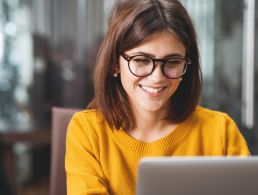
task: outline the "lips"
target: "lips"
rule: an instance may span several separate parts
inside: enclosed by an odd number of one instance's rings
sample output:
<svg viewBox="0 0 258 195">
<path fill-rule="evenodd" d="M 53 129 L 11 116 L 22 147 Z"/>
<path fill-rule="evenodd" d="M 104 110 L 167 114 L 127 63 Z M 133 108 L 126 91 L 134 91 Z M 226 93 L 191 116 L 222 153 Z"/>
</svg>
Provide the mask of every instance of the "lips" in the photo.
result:
<svg viewBox="0 0 258 195">
<path fill-rule="evenodd" d="M 167 86 L 156 87 L 152 87 L 141 85 L 139 86 L 146 92 L 153 94 L 158 94 L 163 91 L 166 87 Z"/>
</svg>

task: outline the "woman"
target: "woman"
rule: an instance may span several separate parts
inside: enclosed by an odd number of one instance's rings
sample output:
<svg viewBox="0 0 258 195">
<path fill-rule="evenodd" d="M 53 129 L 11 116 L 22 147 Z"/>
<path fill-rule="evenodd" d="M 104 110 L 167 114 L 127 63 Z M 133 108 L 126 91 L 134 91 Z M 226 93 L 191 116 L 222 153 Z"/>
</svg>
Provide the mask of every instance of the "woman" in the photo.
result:
<svg viewBox="0 0 258 195">
<path fill-rule="evenodd" d="M 197 44 L 195 31 L 191 21 L 184 7 L 177 0 L 128 0 L 119 2 L 113 10 L 109 21 L 108 30 L 100 49 L 94 77 L 95 97 L 89 106 L 89 110 L 76 113 L 69 125 L 67 137 L 66 164 L 68 195 L 87 194 L 134 194 L 137 175 L 138 161 L 145 156 L 190 156 L 233 155 L 249 155 L 249 151 L 245 141 L 231 118 L 226 114 L 206 109 L 198 106 L 201 86 L 201 77 Z"/>
</svg>

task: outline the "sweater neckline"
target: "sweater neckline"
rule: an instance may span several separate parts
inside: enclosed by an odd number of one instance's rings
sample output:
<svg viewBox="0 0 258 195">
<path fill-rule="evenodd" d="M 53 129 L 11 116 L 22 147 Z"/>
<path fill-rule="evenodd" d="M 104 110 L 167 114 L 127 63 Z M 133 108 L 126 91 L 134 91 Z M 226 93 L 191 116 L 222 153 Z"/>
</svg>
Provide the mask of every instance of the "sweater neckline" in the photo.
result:
<svg viewBox="0 0 258 195">
<path fill-rule="evenodd" d="M 178 124 L 176 128 L 170 133 L 162 138 L 159 139 L 155 141 L 148 143 L 142 141 L 135 138 L 131 136 L 121 128 L 117 130 L 113 130 L 113 136 L 116 141 L 124 148 L 138 154 L 143 155 L 153 155 L 158 154 L 162 152 L 169 151 L 177 146 L 185 137 L 191 129 L 191 121 L 192 117 L 190 116 L 189 118 L 184 121 Z"/>
</svg>

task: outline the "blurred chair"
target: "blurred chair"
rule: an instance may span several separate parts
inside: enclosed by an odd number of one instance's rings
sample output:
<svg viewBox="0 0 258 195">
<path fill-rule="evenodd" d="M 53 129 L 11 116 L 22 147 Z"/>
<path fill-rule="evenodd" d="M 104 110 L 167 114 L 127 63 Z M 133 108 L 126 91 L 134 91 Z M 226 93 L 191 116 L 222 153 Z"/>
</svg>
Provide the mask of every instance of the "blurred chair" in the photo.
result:
<svg viewBox="0 0 258 195">
<path fill-rule="evenodd" d="M 75 112 L 80 111 L 76 109 L 60 108 L 54 107 L 52 110 L 52 130 L 51 151 L 51 163 L 50 184 L 50 195 L 66 195 L 66 175 L 64 165 L 65 161 L 65 144 L 67 127 L 71 118 Z"/>
</svg>

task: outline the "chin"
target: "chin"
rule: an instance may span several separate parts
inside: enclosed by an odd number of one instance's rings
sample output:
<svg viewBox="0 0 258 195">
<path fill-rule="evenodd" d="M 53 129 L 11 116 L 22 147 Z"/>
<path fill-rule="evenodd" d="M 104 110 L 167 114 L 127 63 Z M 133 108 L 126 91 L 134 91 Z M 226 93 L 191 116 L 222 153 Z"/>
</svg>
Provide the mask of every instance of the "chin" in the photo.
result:
<svg viewBox="0 0 258 195">
<path fill-rule="evenodd" d="M 159 105 L 141 105 L 141 108 L 146 111 L 150 112 L 154 112 L 162 110 L 164 107 L 165 106 Z"/>
</svg>

